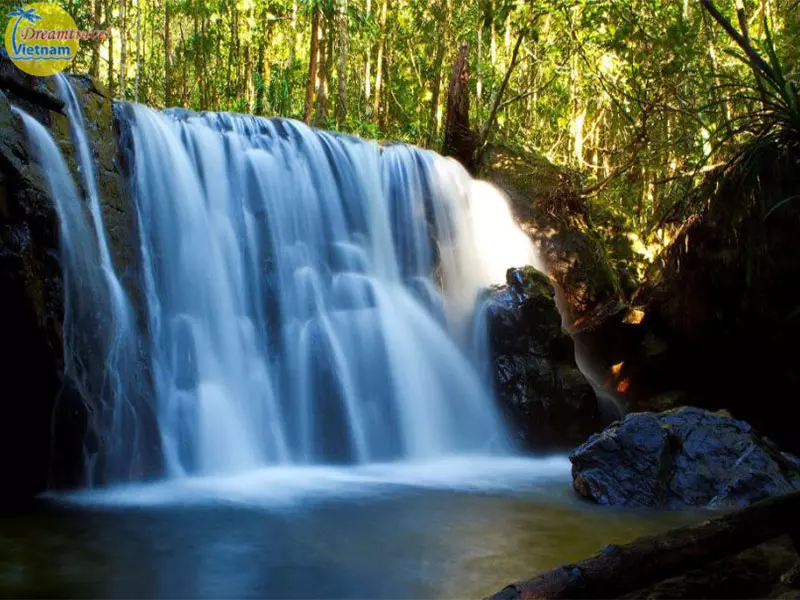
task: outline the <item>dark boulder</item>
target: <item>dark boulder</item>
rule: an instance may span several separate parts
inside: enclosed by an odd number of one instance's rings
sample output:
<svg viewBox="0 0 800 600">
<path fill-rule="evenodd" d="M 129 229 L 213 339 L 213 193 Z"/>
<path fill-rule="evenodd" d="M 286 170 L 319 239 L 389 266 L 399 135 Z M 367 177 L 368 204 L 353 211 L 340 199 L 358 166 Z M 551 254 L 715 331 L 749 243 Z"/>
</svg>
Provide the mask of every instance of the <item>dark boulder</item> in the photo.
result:
<svg viewBox="0 0 800 600">
<path fill-rule="evenodd" d="M 800 471 L 797 460 L 784 454 L 768 439 L 762 436 L 748 424 L 726 415 L 695 408 L 686 407 L 661 413 L 634 413 L 592 437 L 571 454 L 573 487 L 579 494 L 600 504 L 668 508 L 698 507 L 721 508 L 742 506 L 767 497 L 786 493 L 800 486 Z"/>
<path fill-rule="evenodd" d="M 596 398 L 593 389 L 577 367 L 571 337 L 562 329 L 560 316 L 556 307 L 554 288 L 547 277 L 530 266 L 507 271 L 507 285 L 490 289 L 487 309 L 496 391 L 503 410 L 511 423 L 517 439 L 525 449 L 535 450 L 571 449 L 600 427 Z"/>
</svg>

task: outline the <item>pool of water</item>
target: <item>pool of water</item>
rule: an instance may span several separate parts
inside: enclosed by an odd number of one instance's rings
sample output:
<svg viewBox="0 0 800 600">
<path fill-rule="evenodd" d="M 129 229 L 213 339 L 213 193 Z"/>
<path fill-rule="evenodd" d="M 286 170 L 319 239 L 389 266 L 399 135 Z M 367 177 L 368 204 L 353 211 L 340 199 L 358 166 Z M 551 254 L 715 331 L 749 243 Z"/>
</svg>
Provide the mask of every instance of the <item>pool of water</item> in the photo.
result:
<svg viewBox="0 0 800 600">
<path fill-rule="evenodd" d="M 0 596 L 227 598 L 262 597 L 303 598 L 479 598 L 544 569 L 586 557 L 607 543 L 619 543 L 699 518 L 696 514 L 621 510 L 595 506 L 577 499 L 571 490 L 568 459 L 497 459 L 461 458 L 426 464 L 399 464 L 346 469 L 328 468 L 271 469 L 230 477 L 191 479 L 47 497 L 26 511 L 0 516 Z"/>
</svg>

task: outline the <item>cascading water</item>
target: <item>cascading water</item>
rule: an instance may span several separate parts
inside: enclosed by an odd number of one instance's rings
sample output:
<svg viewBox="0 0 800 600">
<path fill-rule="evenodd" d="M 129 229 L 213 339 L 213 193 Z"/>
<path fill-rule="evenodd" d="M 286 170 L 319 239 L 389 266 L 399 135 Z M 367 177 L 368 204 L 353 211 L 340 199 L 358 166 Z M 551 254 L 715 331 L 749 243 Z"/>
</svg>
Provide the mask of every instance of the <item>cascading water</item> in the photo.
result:
<svg viewBox="0 0 800 600">
<path fill-rule="evenodd" d="M 504 198 L 490 185 L 472 180 L 458 164 L 433 153 L 402 145 L 386 146 L 311 129 L 297 122 L 221 114 L 160 113 L 139 105 L 121 104 L 119 114 L 130 147 L 131 195 L 134 200 L 139 239 L 129 241 L 139 252 L 140 327 L 111 261 L 90 154 L 79 106 L 66 78 L 58 81 L 71 122 L 91 219 L 89 226 L 63 160 L 47 131 L 32 118 L 22 115 L 47 171 L 61 221 L 69 331 L 77 338 L 90 327 L 103 332 L 100 344 L 76 343 L 67 348 L 68 362 L 81 363 L 81 378 L 101 380 L 83 390 L 91 403 L 99 395 L 106 407 L 98 436 L 132 447 L 104 458 L 107 477 L 124 480 L 143 437 L 138 422 L 145 373 L 150 379 L 164 464 L 169 475 L 230 473 L 272 464 L 364 463 L 402 459 L 424 459 L 459 453 L 484 454 L 506 450 L 504 431 L 481 369 L 487 358 L 482 324 L 475 309 L 480 289 L 503 280 L 506 267 L 534 263 L 533 247 L 513 221 Z M 97 365 L 84 352 L 103 357 Z"/>
</svg>

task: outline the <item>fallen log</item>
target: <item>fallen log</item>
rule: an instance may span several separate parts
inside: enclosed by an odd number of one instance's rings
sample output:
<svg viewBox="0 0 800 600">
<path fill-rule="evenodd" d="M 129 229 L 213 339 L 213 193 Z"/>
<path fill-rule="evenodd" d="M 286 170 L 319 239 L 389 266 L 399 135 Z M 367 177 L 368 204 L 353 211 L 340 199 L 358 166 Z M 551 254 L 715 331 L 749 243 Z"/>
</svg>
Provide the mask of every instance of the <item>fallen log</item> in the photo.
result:
<svg viewBox="0 0 800 600">
<path fill-rule="evenodd" d="M 489 600 L 521 600 L 574 598 L 614 598 L 643 588 L 733 554 L 738 553 L 782 535 L 790 534 L 796 551 L 800 552 L 800 524 L 797 517 L 800 512 L 800 490 L 788 494 L 760 501 L 740 510 L 696 525 L 682 527 L 657 535 L 638 539 L 628 544 L 607 546 L 591 557 L 578 563 L 562 566 L 528 580 L 511 584 L 489 598 Z"/>
</svg>

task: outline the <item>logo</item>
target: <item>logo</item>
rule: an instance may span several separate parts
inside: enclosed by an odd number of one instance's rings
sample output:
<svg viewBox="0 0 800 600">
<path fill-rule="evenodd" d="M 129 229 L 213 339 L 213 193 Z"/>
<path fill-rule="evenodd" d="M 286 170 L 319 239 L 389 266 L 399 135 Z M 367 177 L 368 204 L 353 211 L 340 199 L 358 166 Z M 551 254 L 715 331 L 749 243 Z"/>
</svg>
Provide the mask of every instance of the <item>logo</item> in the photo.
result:
<svg viewBox="0 0 800 600">
<path fill-rule="evenodd" d="M 35 2 L 14 9 L 7 15 L 10 19 L 5 29 L 5 46 L 11 60 L 21 70 L 29 74 L 39 76 L 49 76 L 64 70 L 77 54 L 80 40 L 106 40 L 109 35 L 109 31 L 80 31 L 69 13 L 58 6 L 44 2 Z"/>
</svg>

